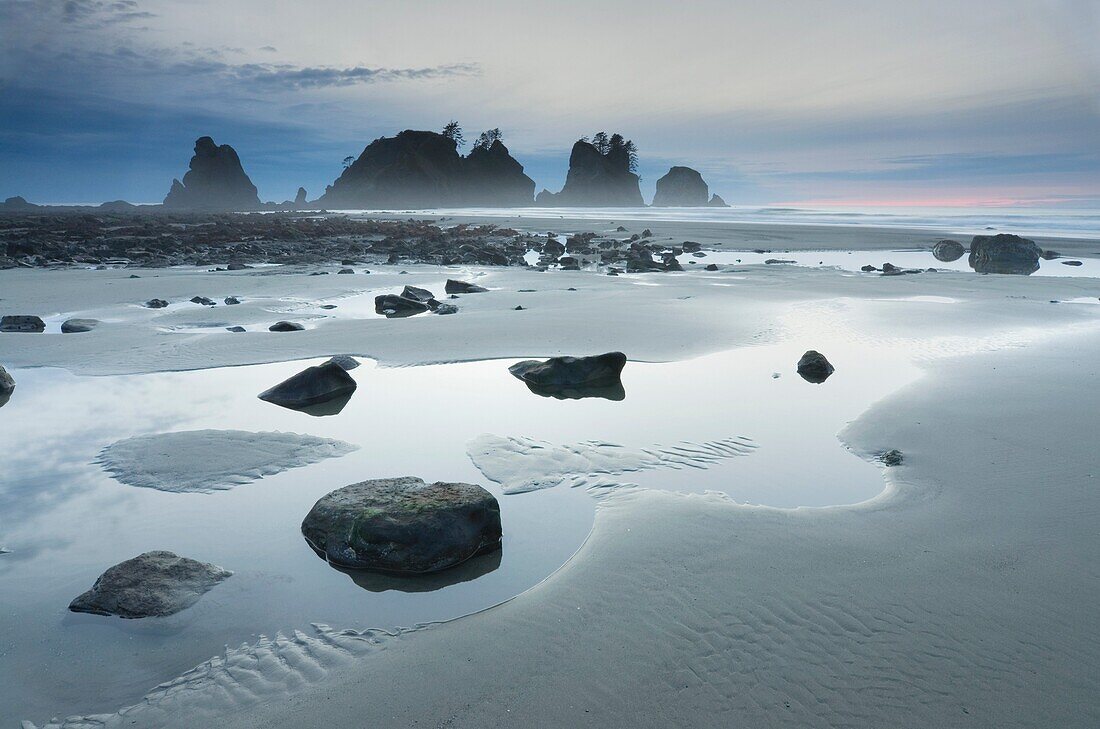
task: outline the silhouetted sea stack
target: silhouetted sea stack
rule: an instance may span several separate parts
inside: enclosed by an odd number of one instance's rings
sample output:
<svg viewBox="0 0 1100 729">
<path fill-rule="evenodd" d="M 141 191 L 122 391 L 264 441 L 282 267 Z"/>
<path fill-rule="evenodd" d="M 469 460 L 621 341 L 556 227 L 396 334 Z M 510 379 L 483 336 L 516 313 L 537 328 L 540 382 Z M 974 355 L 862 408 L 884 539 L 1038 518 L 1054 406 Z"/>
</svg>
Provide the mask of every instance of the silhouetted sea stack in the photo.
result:
<svg viewBox="0 0 1100 729">
<path fill-rule="evenodd" d="M 656 181 L 656 192 L 653 199 L 652 205 L 656 207 L 698 207 L 707 206 L 709 202 L 709 188 L 698 171 L 684 166 L 673 166 L 666 175 Z"/>
<path fill-rule="evenodd" d="M 475 205 L 490 207 L 531 205 L 535 183 L 524 174 L 522 165 L 511 156 L 506 146 L 498 138 L 486 146 L 477 145 L 467 158 L 459 156 L 455 139 L 434 132 L 406 130 L 393 137 L 383 137 L 372 142 L 326 191 L 316 204 L 326 208 L 430 208 Z"/>
<path fill-rule="evenodd" d="M 639 185 L 639 177 L 632 171 L 633 161 L 633 144 L 618 135 L 613 135 L 610 143 L 599 148 L 594 144 L 583 139 L 576 142 L 572 148 L 566 182 L 562 190 L 556 194 L 546 191 L 540 192 L 536 200 L 536 204 L 548 206 L 627 207 L 644 207 Z"/>
<path fill-rule="evenodd" d="M 236 151 L 229 145 L 217 146 L 211 137 L 201 137 L 196 141 L 188 172 L 184 175 L 182 183 L 176 178 L 163 202 L 166 208 L 214 211 L 231 211 L 254 210 L 261 207 L 256 188 L 244 171 Z"/>
</svg>

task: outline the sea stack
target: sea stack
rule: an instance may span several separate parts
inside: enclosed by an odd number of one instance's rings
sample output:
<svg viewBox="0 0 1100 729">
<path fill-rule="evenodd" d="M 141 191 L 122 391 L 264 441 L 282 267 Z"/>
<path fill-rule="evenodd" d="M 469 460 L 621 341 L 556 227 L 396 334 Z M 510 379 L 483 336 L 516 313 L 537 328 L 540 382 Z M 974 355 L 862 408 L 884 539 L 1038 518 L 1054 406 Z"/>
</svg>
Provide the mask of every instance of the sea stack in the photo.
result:
<svg viewBox="0 0 1100 729">
<path fill-rule="evenodd" d="M 709 188 L 699 172 L 691 168 L 682 166 L 673 166 L 666 175 L 656 181 L 656 192 L 651 205 L 658 207 L 700 207 L 707 206 L 709 201 Z"/>
<path fill-rule="evenodd" d="M 195 141 L 194 154 L 190 161 L 189 170 L 184 176 L 182 181 L 175 179 L 164 201 L 165 208 L 213 211 L 230 211 L 253 210 L 260 208 L 257 189 L 244 171 L 236 151 L 229 145 L 217 145 L 211 137 L 205 136 Z"/>
<path fill-rule="evenodd" d="M 486 146 L 476 146 L 468 157 L 458 155 L 456 140 L 443 135 L 428 131 L 405 130 L 394 137 L 383 137 L 372 142 L 326 191 L 317 202 L 318 206 L 332 209 L 363 208 L 431 208 L 476 205 L 488 207 L 531 205 L 535 184 L 523 171 L 523 166 L 511 156 L 506 146 L 498 139 Z"/>
<path fill-rule="evenodd" d="M 572 148 L 566 182 L 562 190 L 556 194 L 544 190 L 538 195 L 537 204 L 548 206 L 631 207 L 644 207 L 639 185 L 639 177 L 631 170 L 631 144 L 623 139 L 620 145 L 612 145 L 603 150 L 585 140 L 578 140 Z"/>
</svg>

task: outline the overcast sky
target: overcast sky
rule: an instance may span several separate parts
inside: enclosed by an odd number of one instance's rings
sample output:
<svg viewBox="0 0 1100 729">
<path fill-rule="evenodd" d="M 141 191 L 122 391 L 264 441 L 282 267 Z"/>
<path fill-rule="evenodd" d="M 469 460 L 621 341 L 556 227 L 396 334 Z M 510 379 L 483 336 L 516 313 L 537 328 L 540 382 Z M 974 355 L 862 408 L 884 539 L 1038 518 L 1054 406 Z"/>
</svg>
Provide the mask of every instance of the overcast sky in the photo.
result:
<svg viewBox="0 0 1100 729">
<path fill-rule="evenodd" d="M 673 163 L 699 168 L 713 188 L 733 204 L 1035 204 L 1100 205 L 1100 6 L 1098 0 L 749 0 L 466 2 L 431 0 L 0 0 L 0 198 L 18 194 L 38 202 L 159 201 L 186 168 L 195 137 L 206 135 L 236 148 L 263 199 L 284 200 L 303 184 L 313 198 L 340 172 L 340 161 L 377 137 L 407 128 L 438 129 L 454 117 L 471 137 L 487 127 L 501 127 L 507 144 L 539 186 L 557 190 L 564 179 L 569 147 L 577 137 L 605 129 L 631 137 L 640 149 L 644 190 Z"/>
</svg>

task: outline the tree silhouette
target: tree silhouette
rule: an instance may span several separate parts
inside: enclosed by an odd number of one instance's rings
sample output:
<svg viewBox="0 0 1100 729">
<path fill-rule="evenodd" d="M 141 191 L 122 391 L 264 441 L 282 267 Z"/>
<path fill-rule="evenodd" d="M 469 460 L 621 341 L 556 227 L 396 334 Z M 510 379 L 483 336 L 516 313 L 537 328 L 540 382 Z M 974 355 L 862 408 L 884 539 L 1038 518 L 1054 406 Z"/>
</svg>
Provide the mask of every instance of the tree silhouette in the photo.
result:
<svg viewBox="0 0 1100 729">
<path fill-rule="evenodd" d="M 346 169 L 350 167 L 355 161 L 355 156 L 349 155 L 342 160 L 343 168 Z"/>
<path fill-rule="evenodd" d="M 456 148 L 461 149 L 465 144 L 465 140 L 463 132 L 457 121 L 453 120 L 446 124 L 442 132 L 443 136 L 456 142 Z"/>
<path fill-rule="evenodd" d="M 477 141 L 474 145 L 473 149 L 487 149 L 493 145 L 496 142 L 502 140 L 502 131 L 498 128 L 494 128 L 481 133 Z"/>
</svg>

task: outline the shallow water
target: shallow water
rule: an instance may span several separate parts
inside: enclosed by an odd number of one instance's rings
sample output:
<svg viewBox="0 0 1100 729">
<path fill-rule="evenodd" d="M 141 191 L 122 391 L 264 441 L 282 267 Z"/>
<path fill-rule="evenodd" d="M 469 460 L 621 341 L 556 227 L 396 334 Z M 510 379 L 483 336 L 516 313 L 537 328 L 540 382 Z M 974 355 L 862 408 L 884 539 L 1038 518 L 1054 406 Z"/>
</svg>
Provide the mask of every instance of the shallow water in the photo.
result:
<svg viewBox="0 0 1100 729">
<path fill-rule="evenodd" d="M 315 361 L 134 376 L 87 378 L 56 370 L 15 370 L 19 389 L 0 413 L 0 438 L 10 456 L 0 477 L 0 544 L 13 551 L 0 557 L 0 675 L 0 716 L 39 720 L 50 716 L 114 710 L 229 646 L 320 622 L 343 628 L 389 628 L 457 617 L 495 604 L 533 586 L 568 560 L 589 532 L 598 499 L 585 489 L 564 487 L 506 496 L 477 470 L 466 455 L 466 444 L 480 433 L 529 437 L 561 445 L 594 439 L 639 448 L 744 436 L 759 446 L 750 454 L 700 468 L 660 469 L 620 475 L 610 480 L 687 491 L 722 490 L 738 501 L 784 507 L 854 503 L 872 497 L 884 487 L 880 468 L 845 451 L 835 433 L 874 401 L 917 377 L 917 370 L 897 351 L 825 336 L 811 342 L 791 341 L 668 364 L 628 363 L 623 377 L 626 399 L 556 400 L 535 395 L 506 371 L 513 360 L 389 369 L 367 363 L 352 372 L 360 387 L 341 413 L 317 418 L 259 401 L 255 394 Z M 358 480 L 399 475 L 480 483 L 499 496 L 505 533 L 503 550 L 429 582 L 351 575 L 330 568 L 311 551 L 298 532 L 301 520 L 315 501 L 329 491 Z M 120 484 L 91 462 L 103 447 L 119 439 L 141 434 L 203 428 L 292 431 L 343 440 L 360 446 L 360 451 L 214 493 L 170 493 Z M 150 549 L 165 549 L 223 566 L 236 573 L 190 608 L 172 617 L 132 621 L 69 613 L 66 605 L 109 566 Z M 799 355 L 811 345 L 826 351 L 838 372 L 823 385 L 805 383 L 793 370 Z"/>
</svg>

